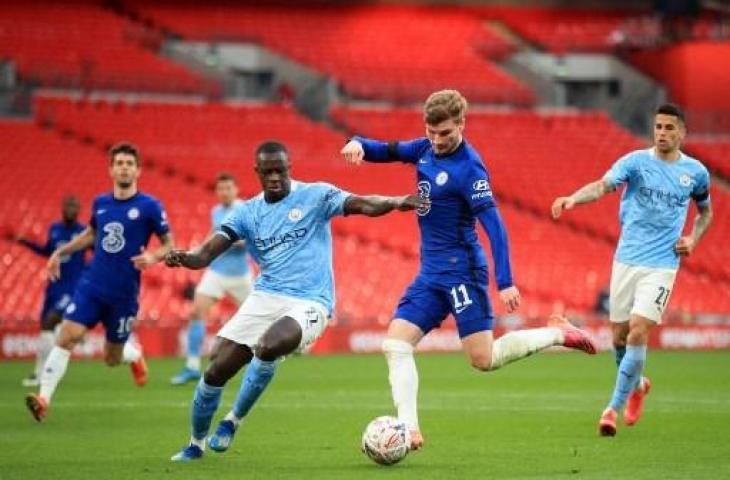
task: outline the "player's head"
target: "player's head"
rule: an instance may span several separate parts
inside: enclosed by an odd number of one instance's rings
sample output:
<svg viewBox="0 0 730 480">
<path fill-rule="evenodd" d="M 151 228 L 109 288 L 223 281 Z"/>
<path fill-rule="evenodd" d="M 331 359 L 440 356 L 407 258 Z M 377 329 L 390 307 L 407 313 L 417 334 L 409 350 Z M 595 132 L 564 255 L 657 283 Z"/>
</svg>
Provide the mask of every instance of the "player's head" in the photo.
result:
<svg viewBox="0 0 730 480">
<path fill-rule="evenodd" d="M 215 192 L 219 202 L 224 205 L 227 206 L 231 205 L 238 196 L 239 192 L 237 182 L 234 176 L 229 173 L 223 172 L 216 177 L 215 188 Z"/>
<path fill-rule="evenodd" d="M 77 220 L 80 209 L 80 202 L 78 198 L 74 195 L 68 195 L 63 198 L 62 203 L 62 217 L 64 222 L 68 223 L 72 223 Z"/>
<path fill-rule="evenodd" d="M 434 152 L 439 155 L 444 155 L 452 152 L 458 147 L 462 140 L 462 135 L 465 124 L 465 116 L 467 108 L 467 100 L 456 90 L 441 90 L 431 94 L 426 101 L 423 108 L 424 120 L 426 127 L 426 135 L 431 143 Z"/>
<path fill-rule="evenodd" d="M 683 111 L 676 105 L 670 103 L 666 103 L 659 106 L 655 111 L 654 124 L 654 141 L 656 149 L 661 153 L 665 154 L 673 152 L 679 149 L 686 134 L 685 117 Z"/>
<path fill-rule="evenodd" d="M 121 142 L 111 147 L 109 152 L 110 170 L 110 174 L 116 186 L 125 189 L 129 188 L 135 185 L 140 173 L 140 154 L 138 148 L 131 143 Z"/>
<path fill-rule="evenodd" d="M 287 149 L 282 143 L 275 141 L 268 141 L 261 144 L 256 151 L 255 170 L 259 178 L 266 200 L 270 202 L 278 201 L 287 196 L 290 190 L 290 179 L 289 174 L 290 166 Z"/>
</svg>

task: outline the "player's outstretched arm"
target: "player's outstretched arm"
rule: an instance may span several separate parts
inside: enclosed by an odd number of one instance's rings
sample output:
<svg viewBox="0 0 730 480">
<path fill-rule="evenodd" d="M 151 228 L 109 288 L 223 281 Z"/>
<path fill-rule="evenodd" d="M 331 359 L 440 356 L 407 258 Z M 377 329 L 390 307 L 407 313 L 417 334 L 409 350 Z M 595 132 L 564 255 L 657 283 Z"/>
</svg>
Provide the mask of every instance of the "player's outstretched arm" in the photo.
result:
<svg viewBox="0 0 730 480">
<path fill-rule="evenodd" d="M 398 162 L 415 163 L 418 159 L 419 153 L 424 145 L 429 142 L 425 139 L 418 139 L 411 141 L 406 141 L 382 142 L 358 136 L 354 136 L 343 148 L 340 153 L 348 164 L 360 165 L 364 161 L 383 163 L 386 162 Z"/>
<path fill-rule="evenodd" d="M 168 253 L 174 248 L 174 242 L 172 233 L 168 232 L 159 236 L 161 245 L 155 250 L 151 252 L 144 251 L 139 255 L 132 257 L 131 260 L 137 269 L 142 270 L 163 260 Z"/>
<path fill-rule="evenodd" d="M 429 200 L 415 195 L 409 195 L 396 197 L 392 197 L 376 195 L 362 196 L 352 195 L 345 200 L 344 211 L 345 215 L 353 215 L 358 214 L 373 217 L 382 216 L 394 210 L 405 211 L 428 208 L 429 204 Z"/>
<path fill-rule="evenodd" d="M 46 243 L 46 245 L 42 245 L 26 239 L 21 237 L 16 239 L 17 243 L 24 246 L 38 255 L 45 257 L 49 257 L 54 252 L 52 252 L 50 243 Z"/>
<path fill-rule="evenodd" d="M 708 229 L 712 221 L 713 215 L 711 204 L 707 204 L 702 206 L 698 205 L 698 213 L 695 217 L 692 230 L 690 234 L 686 236 L 680 237 L 675 246 L 676 252 L 681 256 L 689 256 L 697 245 L 702 237 Z"/>
<path fill-rule="evenodd" d="M 210 237 L 201 245 L 192 251 L 188 251 L 176 249 L 171 250 L 165 257 L 165 262 L 168 267 L 183 267 L 191 269 L 199 269 L 207 267 L 212 261 L 231 246 L 234 242 L 221 233 L 217 233 Z"/>
<path fill-rule="evenodd" d="M 552 217 L 557 220 L 564 210 L 571 210 L 575 205 L 593 202 L 599 199 L 607 193 L 614 191 L 615 187 L 604 179 L 601 179 L 583 186 L 571 195 L 566 197 L 559 197 L 554 200 L 551 209 Z"/>
<path fill-rule="evenodd" d="M 61 258 L 65 256 L 70 255 L 77 251 L 86 249 L 93 245 L 95 237 L 95 229 L 88 225 L 83 231 L 69 242 L 60 247 L 55 251 L 50 256 L 46 266 L 49 276 L 51 280 L 56 280 L 60 278 L 60 270 Z"/>
</svg>

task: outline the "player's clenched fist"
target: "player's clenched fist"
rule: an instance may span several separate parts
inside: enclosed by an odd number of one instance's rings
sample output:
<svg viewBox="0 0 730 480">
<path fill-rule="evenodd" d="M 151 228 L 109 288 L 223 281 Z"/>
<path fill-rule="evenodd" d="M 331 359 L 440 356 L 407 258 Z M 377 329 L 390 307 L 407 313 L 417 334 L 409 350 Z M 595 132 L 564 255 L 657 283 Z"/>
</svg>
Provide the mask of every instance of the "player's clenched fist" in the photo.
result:
<svg viewBox="0 0 730 480">
<path fill-rule="evenodd" d="M 568 210 L 572 209 L 575 205 L 575 200 L 571 197 L 558 197 L 552 204 L 551 212 L 554 219 L 558 219 L 560 216 L 563 210 Z"/>
<path fill-rule="evenodd" d="M 359 165 L 363 162 L 364 156 L 364 151 L 362 145 L 358 140 L 352 140 L 346 144 L 341 151 L 341 153 L 346 162 L 355 165 Z"/>
<path fill-rule="evenodd" d="M 177 249 L 171 251 L 165 255 L 164 259 L 166 266 L 171 267 L 176 267 L 183 266 L 183 261 L 186 255 L 186 251 Z"/>
</svg>

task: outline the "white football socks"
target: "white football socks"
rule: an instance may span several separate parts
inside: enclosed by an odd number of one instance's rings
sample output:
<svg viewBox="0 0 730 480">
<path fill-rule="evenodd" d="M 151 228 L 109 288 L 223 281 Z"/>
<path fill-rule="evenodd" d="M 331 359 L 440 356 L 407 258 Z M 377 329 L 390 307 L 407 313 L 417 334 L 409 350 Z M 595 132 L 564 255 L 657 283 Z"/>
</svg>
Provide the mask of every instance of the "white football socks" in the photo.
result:
<svg viewBox="0 0 730 480">
<path fill-rule="evenodd" d="M 186 359 L 186 368 L 193 370 L 200 371 L 201 369 L 201 357 L 199 356 L 192 356 L 188 355 Z"/>
<path fill-rule="evenodd" d="M 42 330 L 39 335 L 38 340 L 36 359 L 36 365 L 35 370 L 36 378 L 40 379 L 44 365 L 55 343 L 55 335 L 53 331 Z"/>
<path fill-rule="evenodd" d="M 406 424 L 410 429 L 418 429 L 417 403 L 418 383 L 418 374 L 413 355 L 413 346 L 407 342 L 400 340 L 387 338 L 381 345 L 389 367 L 389 380 L 391 387 L 393 400 L 398 412 L 398 418 Z"/>
<path fill-rule="evenodd" d="M 45 363 L 40 378 L 40 395 L 49 402 L 56 389 L 58 384 L 66 371 L 70 357 L 71 351 L 62 348 L 58 346 L 54 346 L 51 350 Z"/>
<path fill-rule="evenodd" d="M 124 345 L 122 355 L 123 361 L 126 363 L 133 363 L 141 358 L 142 354 L 140 349 L 136 347 L 130 339 Z"/>
<path fill-rule="evenodd" d="M 493 343 L 491 365 L 489 370 L 495 370 L 514 361 L 524 358 L 546 348 L 553 346 L 562 345 L 564 341 L 564 336 L 563 332 L 560 328 L 548 327 L 535 329 L 523 330 L 510 332 L 502 336 Z"/>
</svg>

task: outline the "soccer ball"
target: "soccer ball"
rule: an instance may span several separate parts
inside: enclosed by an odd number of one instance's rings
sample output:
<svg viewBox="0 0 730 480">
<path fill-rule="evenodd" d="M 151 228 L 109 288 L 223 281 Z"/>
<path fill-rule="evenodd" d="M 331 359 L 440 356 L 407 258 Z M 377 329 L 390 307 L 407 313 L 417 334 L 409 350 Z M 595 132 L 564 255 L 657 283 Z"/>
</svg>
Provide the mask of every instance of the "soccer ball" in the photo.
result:
<svg viewBox="0 0 730 480">
<path fill-rule="evenodd" d="M 382 416 L 374 419 L 367 426 L 363 434 L 361 448 L 363 452 L 372 460 L 381 465 L 391 465 L 403 460 L 410 450 L 411 440 L 409 431 L 405 424 L 394 417 L 390 416 Z"/>
</svg>

